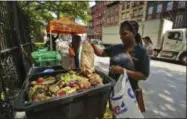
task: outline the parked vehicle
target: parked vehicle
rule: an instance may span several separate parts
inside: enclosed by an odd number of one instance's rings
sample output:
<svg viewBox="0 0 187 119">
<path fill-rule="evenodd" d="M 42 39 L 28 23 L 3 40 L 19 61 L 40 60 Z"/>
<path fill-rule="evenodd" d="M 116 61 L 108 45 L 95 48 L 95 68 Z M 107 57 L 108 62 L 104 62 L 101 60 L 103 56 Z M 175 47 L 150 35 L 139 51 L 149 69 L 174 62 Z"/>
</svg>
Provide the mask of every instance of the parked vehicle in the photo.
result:
<svg viewBox="0 0 187 119">
<path fill-rule="evenodd" d="M 187 40 L 187 33 L 186 29 L 172 29 L 173 25 L 173 22 L 165 19 L 159 20 L 152 20 L 144 22 L 140 29 L 141 34 L 143 37 L 148 36 L 150 37 L 153 43 L 153 48 L 154 52 L 153 53 L 153 57 L 157 57 L 159 58 L 172 60 L 179 61 L 184 64 L 187 64 L 186 60 L 187 60 L 186 42 Z"/>
<path fill-rule="evenodd" d="M 103 32 L 102 37 L 102 41 L 105 46 L 108 46 L 117 44 L 122 43 L 120 39 L 119 32 L 119 26 L 113 26 L 109 27 L 103 27 L 102 30 L 102 34 Z"/>
</svg>

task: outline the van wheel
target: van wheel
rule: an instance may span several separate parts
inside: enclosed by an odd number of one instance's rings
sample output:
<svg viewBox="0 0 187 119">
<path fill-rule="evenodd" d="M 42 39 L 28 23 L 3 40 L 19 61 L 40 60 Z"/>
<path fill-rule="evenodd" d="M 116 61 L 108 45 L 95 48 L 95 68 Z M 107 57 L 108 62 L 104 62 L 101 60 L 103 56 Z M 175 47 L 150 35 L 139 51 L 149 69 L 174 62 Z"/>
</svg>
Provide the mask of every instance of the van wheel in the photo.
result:
<svg viewBox="0 0 187 119">
<path fill-rule="evenodd" d="M 187 52 L 185 53 L 183 53 L 180 57 L 179 59 L 182 64 L 187 65 Z"/>
</svg>

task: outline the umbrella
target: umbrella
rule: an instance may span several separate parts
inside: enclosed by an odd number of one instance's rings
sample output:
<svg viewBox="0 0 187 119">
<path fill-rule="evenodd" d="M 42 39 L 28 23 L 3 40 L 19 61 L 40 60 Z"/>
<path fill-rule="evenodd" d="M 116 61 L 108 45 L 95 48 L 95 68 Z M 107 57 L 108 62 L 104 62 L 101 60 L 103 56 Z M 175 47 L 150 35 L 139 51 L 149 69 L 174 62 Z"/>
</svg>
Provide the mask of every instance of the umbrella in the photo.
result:
<svg viewBox="0 0 187 119">
<path fill-rule="evenodd" d="M 87 32 L 87 30 L 85 26 L 83 25 L 78 24 L 71 20 L 67 17 L 62 17 L 62 18 L 55 20 L 50 21 L 47 27 L 47 32 L 51 34 L 51 33 L 55 33 L 68 34 L 74 33 L 75 34 L 82 34 Z M 52 49 L 52 41 L 50 37 L 50 49 Z"/>
</svg>

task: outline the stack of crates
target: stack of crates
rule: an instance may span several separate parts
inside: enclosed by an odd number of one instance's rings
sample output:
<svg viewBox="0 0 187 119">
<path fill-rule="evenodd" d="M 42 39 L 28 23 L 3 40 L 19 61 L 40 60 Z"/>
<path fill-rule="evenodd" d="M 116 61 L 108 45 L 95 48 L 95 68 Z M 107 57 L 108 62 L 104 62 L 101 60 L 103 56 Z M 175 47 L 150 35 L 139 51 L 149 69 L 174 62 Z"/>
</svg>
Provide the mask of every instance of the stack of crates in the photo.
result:
<svg viewBox="0 0 187 119">
<path fill-rule="evenodd" d="M 42 67 L 53 66 L 60 65 L 61 63 L 61 56 L 58 52 L 54 51 L 48 51 L 44 49 L 40 50 L 37 51 L 31 53 L 33 54 L 31 54 L 34 62 L 34 65 L 37 67 Z"/>
</svg>

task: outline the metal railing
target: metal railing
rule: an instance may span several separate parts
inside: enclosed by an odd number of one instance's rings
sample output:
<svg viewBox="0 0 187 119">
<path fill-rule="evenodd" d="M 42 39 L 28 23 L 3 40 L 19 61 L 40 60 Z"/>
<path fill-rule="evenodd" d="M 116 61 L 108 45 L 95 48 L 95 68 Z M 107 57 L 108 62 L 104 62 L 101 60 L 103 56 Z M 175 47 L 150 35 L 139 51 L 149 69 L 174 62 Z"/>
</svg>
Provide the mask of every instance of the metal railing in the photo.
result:
<svg viewBox="0 0 187 119">
<path fill-rule="evenodd" d="M 4 2 L 0 2 L 0 76 L 1 74 L 0 81 L 0 94 L 2 91 L 2 89 L 6 89 L 5 90 L 7 97 L 13 100 L 15 99 L 22 84 L 26 76 L 27 71 L 28 71 L 31 66 L 31 65 L 26 57 L 30 57 L 31 53 L 31 43 L 29 27 L 29 19 L 27 15 L 21 9 L 16 1 L 2 1 Z"/>
</svg>

